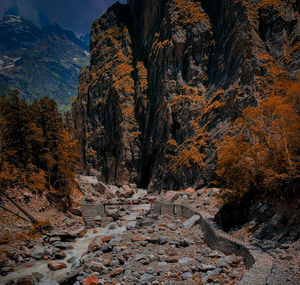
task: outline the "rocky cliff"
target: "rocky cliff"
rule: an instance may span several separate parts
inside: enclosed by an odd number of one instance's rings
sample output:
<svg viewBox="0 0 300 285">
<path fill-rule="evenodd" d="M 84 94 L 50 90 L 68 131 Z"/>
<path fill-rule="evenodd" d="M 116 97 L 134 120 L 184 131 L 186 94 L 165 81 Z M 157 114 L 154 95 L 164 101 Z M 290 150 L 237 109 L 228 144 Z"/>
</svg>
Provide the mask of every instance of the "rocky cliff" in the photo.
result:
<svg viewBox="0 0 300 285">
<path fill-rule="evenodd" d="M 248 1 L 226 0 L 195 1 L 189 0 L 128 0 L 127 5 L 115 4 L 99 19 L 94 22 L 91 29 L 91 58 L 90 65 L 81 71 L 78 97 L 73 106 L 73 114 L 83 152 L 83 160 L 86 168 L 93 167 L 102 172 L 107 182 L 121 184 L 134 182 L 153 191 L 164 189 L 178 189 L 190 186 L 199 187 L 213 180 L 216 161 L 215 142 L 225 134 L 230 122 L 237 118 L 246 106 L 259 104 L 260 100 L 277 91 L 278 82 L 284 78 L 295 79 L 300 67 L 300 5 L 298 1 L 256 0 Z"/>
</svg>

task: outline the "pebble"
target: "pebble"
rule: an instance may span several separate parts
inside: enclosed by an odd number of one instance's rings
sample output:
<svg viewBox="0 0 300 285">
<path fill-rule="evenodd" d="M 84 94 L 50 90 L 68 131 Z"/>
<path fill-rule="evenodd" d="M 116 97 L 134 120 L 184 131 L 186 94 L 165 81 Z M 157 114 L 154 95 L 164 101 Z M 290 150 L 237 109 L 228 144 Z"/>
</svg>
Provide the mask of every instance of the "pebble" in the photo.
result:
<svg viewBox="0 0 300 285">
<path fill-rule="evenodd" d="M 147 273 L 144 273 L 140 278 L 139 282 L 141 283 L 139 284 L 146 284 L 150 282 L 153 282 L 155 280 L 155 276 L 152 275 Z"/>
<path fill-rule="evenodd" d="M 193 262 L 195 260 L 193 259 L 188 257 L 184 257 L 184 258 L 179 259 L 178 263 L 184 264 L 188 264 Z"/>
<path fill-rule="evenodd" d="M 183 280 L 186 280 L 192 278 L 193 275 L 189 272 L 186 272 L 181 275 L 181 276 Z"/>
</svg>

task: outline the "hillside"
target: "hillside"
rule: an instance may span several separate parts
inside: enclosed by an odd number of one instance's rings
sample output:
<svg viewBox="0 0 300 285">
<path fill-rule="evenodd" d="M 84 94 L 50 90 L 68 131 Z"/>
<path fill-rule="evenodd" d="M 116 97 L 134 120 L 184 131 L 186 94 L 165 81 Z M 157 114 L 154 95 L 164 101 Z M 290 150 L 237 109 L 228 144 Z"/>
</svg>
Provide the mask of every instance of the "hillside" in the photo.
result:
<svg viewBox="0 0 300 285">
<path fill-rule="evenodd" d="M 49 26 L 41 29 L 36 27 L 33 23 L 25 20 L 18 16 L 7 15 L 0 22 L 0 80 L 3 86 L 7 86 L 11 89 L 18 89 L 21 96 L 30 102 L 43 97 L 47 96 L 57 101 L 61 105 L 70 105 L 70 98 L 76 95 L 79 69 L 88 63 L 89 58 L 88 47 L 71 32 L 65 30 L 57 25 Z"/>
<path fill-rule="evenodd" d="M 180 189 L 190 187 L 198 188 L 210 184 L 216 179 L 217 147 L 230 126 L 243 112 L 247 107 L 260 105 L 267 97 L 280 95 L 279 103 L 285 103 L 285 86 L 292 86 L 300 69 L 299 20 L 299 3 L 295 1 L 195 1 L 167 0 L 143 1 L 129 0 L 127 5 L 115 4 L 99 19 L 94 22 L 91 29 L 91 64 L 80 72 L 79 94 L 73 106 L 73 113 L 83 151 L 83 160 L 87 169 L 94 168 L 102 172 L 107 182 L 121 185 L 125 183 L 134 182 L 143 187 L 148 187 L 149 191 L 160 191 L 164 189 Z M 297 136 L 299 132 L 299 123 L 292 132 Z M 294 155 L 299 155 L 298 143 Z M 300 95 L 296 89 L 296 98 Z M 295 173 L 299 173 L 299 165 Z"/>
</svg>

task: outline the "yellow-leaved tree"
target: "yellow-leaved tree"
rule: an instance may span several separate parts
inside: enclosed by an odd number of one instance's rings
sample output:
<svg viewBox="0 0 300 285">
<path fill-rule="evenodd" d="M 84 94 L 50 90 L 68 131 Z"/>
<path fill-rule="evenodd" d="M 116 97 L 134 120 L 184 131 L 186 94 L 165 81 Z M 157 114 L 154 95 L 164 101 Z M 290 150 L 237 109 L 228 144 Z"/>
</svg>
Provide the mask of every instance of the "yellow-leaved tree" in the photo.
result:
<svg viewBox="0 0 300 285">
<path fill-rule="evenodd" d="M 263 195 L 269 195 L 274 194 L 278 197 L 283 196 L 296 191 L 299 186 L 300 162 L 300 129 L 299 102 L 300 94 L 299 81 L 291 83 L 286 92 L 281 92 L 281 94 L 271 96 L 259 105 L 255 107 L 247 107 L 243 112 L 242 117 L 236 120 L 228 133 L 218 145 L 218 153 L 217 174 L 222 185 L 223 186 L 233 190 L 233 192 L 224 192 L 224 197 L 230 199 L 241 197 L 245 192 L 252 191 L 257 191 Z"/>
</svg>

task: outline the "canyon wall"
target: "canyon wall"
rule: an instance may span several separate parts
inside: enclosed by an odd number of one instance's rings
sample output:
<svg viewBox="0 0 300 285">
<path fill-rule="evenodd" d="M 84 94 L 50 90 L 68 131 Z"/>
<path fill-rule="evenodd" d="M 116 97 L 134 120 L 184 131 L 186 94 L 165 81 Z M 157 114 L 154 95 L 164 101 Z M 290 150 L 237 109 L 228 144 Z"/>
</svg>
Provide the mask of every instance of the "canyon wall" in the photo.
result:
<svg viewBox="0 0 300 285">
<path fill-rule="evenodd" d="M 153 191 L 164 189 L 179 189 L 191 186 L 196 188 L 208 184 L 215 178 L 216 154 L 216 143 L 226 132 L 231 122 L 241 115 L 242 110 L 248 106 L 258 104 L 266 97 L 276 92 L 279 80 L 294 79 L 300 70 L 300 5 L 298 1 L 256 0 L 248 1 L 226 0 L 195 1 L 197 0 L 129 0 L 125 6 L 119 3 L 114 5 L 99 19 L 92 24 L 90 49 L 91 53 L 90 65 L 81 71 L 79 85 L 79 94 L 73 105 L 73 112 L 78 138 L 82 147 L 84 167 L 100 170 L 107 182 L 121 185 L 125 183 L 136 183 Z"/>
</svg>

